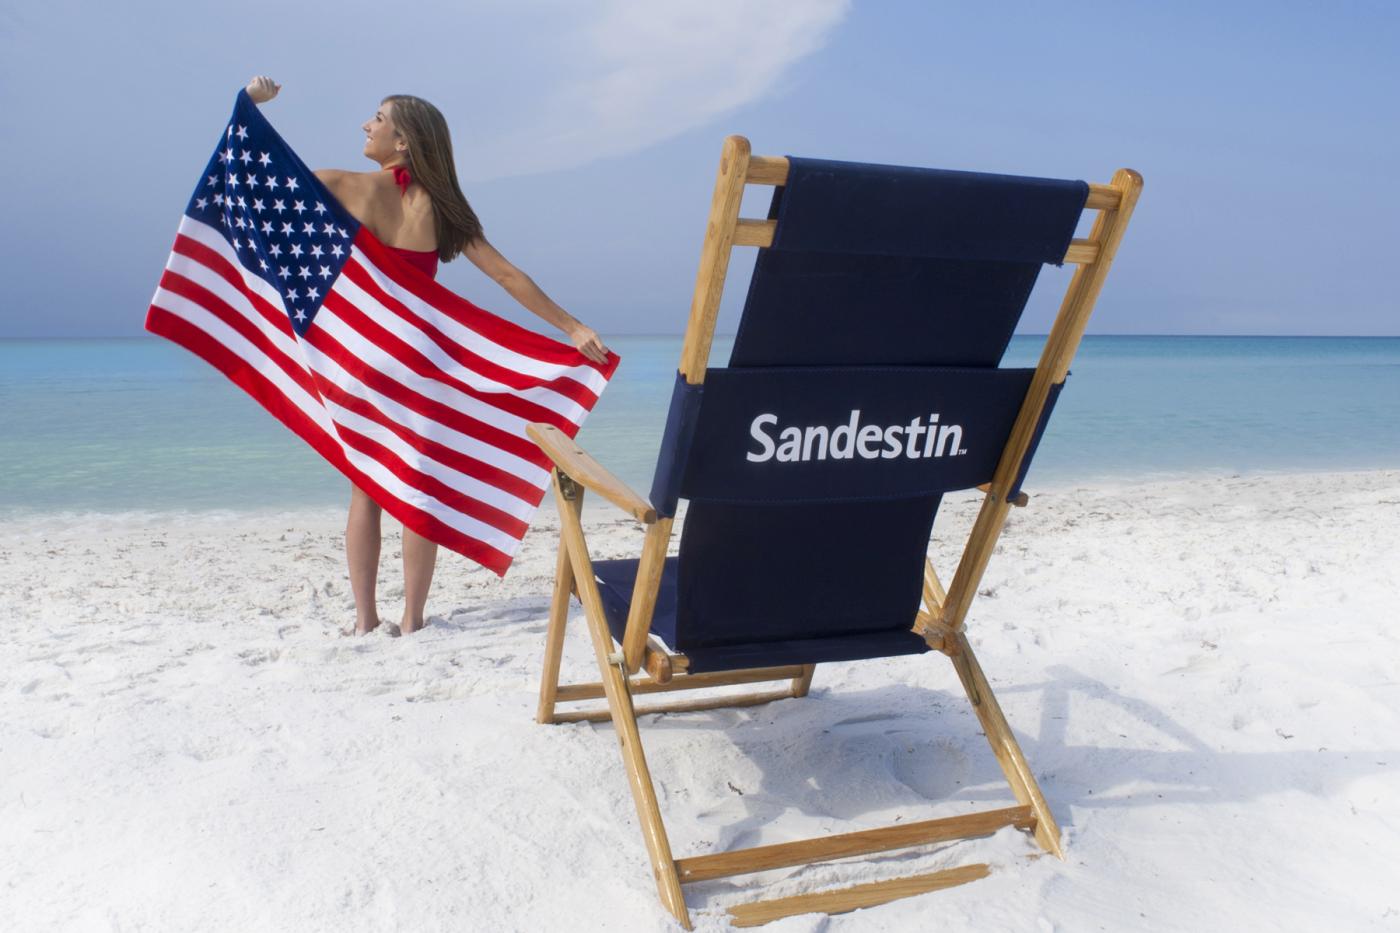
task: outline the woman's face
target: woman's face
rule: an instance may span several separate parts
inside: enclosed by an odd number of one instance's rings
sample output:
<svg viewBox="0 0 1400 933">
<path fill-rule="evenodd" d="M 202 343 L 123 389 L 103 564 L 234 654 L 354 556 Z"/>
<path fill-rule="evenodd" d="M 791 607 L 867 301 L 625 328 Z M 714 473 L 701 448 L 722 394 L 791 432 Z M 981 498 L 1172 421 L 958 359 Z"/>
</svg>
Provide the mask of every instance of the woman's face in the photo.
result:
<svg viewBox="0 0 1400 933">
<path fill-rule="evenodd" d="M 393 104 L 386 101 L 380 105 L 375 114 L 362 127 L 367 136 L 363 151 L 365 156 L 381 164 L 403 158 L 405 154 L 402 140 L 398 135 L 394 126 L 392 116 Z"/>
</svg>

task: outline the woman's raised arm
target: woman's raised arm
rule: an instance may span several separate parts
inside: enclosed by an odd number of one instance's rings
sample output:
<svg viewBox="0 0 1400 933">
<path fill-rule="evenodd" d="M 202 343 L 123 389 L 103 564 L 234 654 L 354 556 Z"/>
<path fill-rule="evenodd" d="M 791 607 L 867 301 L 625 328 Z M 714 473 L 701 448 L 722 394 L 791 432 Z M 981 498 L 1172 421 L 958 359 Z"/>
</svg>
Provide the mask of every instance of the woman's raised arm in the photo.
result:
<svg viewBox="0 0 1400 933">
<path fill-rule="evenodd" d="M 555 302 L 527 275 L 511 263 L 483 237 L 478 237 L 463 251 L 467 258 L 483 272 L 495 281 L 522 306 L 565 333 L 576 348 L 587 358 L 598 363 L 606 362 L 608 349 L 596 332 L 574 318 Z"/>
</svg>

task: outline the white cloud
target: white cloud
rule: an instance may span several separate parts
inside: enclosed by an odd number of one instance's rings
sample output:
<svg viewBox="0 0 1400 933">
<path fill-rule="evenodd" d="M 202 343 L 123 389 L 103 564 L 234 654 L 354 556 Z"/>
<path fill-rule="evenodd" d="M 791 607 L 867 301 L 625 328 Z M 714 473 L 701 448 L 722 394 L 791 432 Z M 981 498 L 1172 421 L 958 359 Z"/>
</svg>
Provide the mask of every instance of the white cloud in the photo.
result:
<svg viewBox="0 0 1400 933">
<path fill-rule="evenodd" d="M 471 177 L 482 178 L 560 169 L 607 157 L 633 152 L 702 125 L 766 95 L 793 64 L 821 48 L 848 10 L 849 0 L 770 0 L 760 3 L 732 0 L 612 0 L 600 6 L 600 15 L 578 27 L 575 65 L 529 107 L 518 126 L 493 140 L 476 142 Z"/>
</svg>

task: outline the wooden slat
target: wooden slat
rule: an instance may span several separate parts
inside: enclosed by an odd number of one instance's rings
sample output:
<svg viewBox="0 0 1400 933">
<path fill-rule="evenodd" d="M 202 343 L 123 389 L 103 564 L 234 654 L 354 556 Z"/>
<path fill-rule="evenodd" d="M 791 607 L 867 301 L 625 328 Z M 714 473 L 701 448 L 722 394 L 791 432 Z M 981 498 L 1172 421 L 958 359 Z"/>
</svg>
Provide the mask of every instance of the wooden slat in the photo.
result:
<svg viewBox="0 0 1400 933">
<path fill-rule="evenodd" d="M 676 864 L 682 883 L 689 883 L 792 866 L 907 848 L 952 840 L 990 835 L 1007 826 L 1030 830 L 1035 825 L 1035 818 L 1029 805 L 829 836 L 680 859 Z"/>
<path fill-rule="evenodd" d="M 783 690 L 709 698 L 702 700 L 635 708 L 634 715 L 639 717 L 648 715 L 747 707 L 765 704 L 779 700 L 793 698 L 793 693 L 790 687 Z M 554 722 L 560 723 L 587 722 L 602 722 L 612 720 L 612 713 L 607 709 L 555 713 Z"/>
<path fill-rule="evenodd" d="M 750 156 L 746 180 L 747 184 L 759 184 L 780 186 L 786 184 L 787 177 L 790 165 L 787 157 Z"/>
<path fill-rule="evenodd" d="M 776 231 L 776 221 L 741 218 L 736 221 L 733 240 L 733 246 L 746 246 L 767 247 L 771 245 Z"/>
<path fill-rule="evenodd" d="M 733 243 L 734 233 L 744 190 L 750 158 L 750 144 L 743 136 L 728 136 L 724 143 L 697 274 L 697 278 L 681 356 L 680 371 L 688 383 L 693 385 L 703 383 Z"/>
<path fill-rule="evenodd" d="M 1066 252 L 1063 261 L 1072 264 L 1086 264 L 1096 262 L 1100 254 L 1100 245 L 1092 239 L 1077 239 L 1072 240 L 1070 246 Z"/>
<path fill-rule="evenodd" d="M 783 680 L 802 676 L 803 666 L 793 665 L 777 667 L 748 669 L 739 671 L 696 674 L 674 674 L 671 680 L 665 684 L 649 681 L 632 681 L 629 687 L 631 694 L 638 695 Z M 557 699 L 562 702 L 601 698 L 604 694 L 602 683 L 593 683 L 562 685 L 557 690 Z"/>
<path fill-rule="evenodd" d="M 815 912 L 837 914 L 886 903 L 903 898 L 953 887 L 986 877 L 990 874 L 990 867 L 983 862 L 944 870 L 928 874 L 858 885 L 846 888 L 738 905 L 727 910 L 735 927 L 747 927 L 761 925 L 784 917 Z"/>
<path fill-rule="evenodd" d="M 1085 209 L 1108 210 L 1117 210 L 1121 205 L 1122 191 L 1112 185 L 1090 183 L 1089 187 L 1090 191 L 1085 205 Z"/>
<path fill-rule="evenodd" d="M 622 644 L 625 665 L 628 674 L 636 673 L 640 669 L 647 644 L 671 535 L 673 519 L 666 516 L 655 521 L 647 530 L 638 567 Z"/>
<path fill-rule="evenodd" d="M 558 469 L 583 486 L 597 493 L 631 514 L 645 525 L 656 522 L 656 512 L 649 502 L 599 464 L 571 438 L 552 425 L 541 423 L 531 423 L 526 426 L 526 433 L 554 463 Z"/>
</svg>

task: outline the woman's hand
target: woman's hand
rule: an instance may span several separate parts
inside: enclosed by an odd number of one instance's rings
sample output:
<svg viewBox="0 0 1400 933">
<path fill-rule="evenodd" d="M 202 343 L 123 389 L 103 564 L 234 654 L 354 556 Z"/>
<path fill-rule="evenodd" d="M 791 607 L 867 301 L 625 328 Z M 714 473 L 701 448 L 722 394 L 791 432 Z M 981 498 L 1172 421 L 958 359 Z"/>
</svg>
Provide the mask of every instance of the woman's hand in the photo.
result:
<svg viewBox="0 0 1400 933">
<path fill-rule="evenodd" d="M 580 352 L 591 361 L 601 364 L 606 363 L 608 350 L 597 333 L 585 325 L 578 323 L 567 332 L 571 341 Z"/>
<path fill-rule="evenodd" d="M 261 104 L 271 100 L 277 95 L 280 90 L 281 85 L 276 83 L 268 76 L 256 76 L 246 85 L 246 90 L 249 96 L 255 104 Z"/>
</svg>

